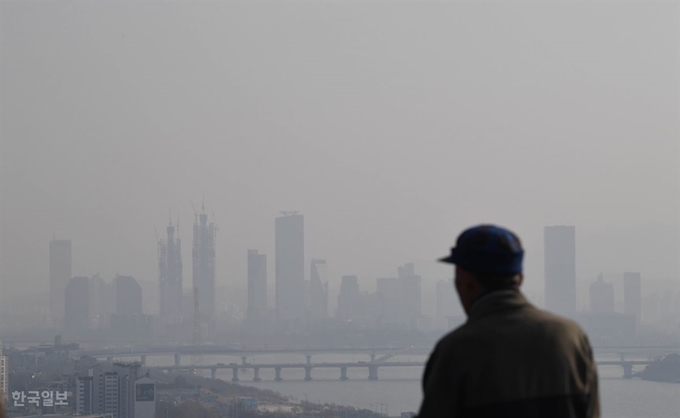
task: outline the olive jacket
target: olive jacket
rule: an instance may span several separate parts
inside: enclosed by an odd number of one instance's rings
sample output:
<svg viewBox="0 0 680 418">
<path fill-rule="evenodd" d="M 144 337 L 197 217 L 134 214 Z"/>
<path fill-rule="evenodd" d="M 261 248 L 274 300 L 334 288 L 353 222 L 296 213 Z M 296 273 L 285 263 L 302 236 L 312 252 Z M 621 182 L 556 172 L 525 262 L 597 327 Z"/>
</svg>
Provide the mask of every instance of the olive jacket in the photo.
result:
<svg viewBox="0 0 680 418">
<path fill-rule="evenodd" d="M 418 418 L 444 417 L 451 418 L 598 418 L 600 414 L 597 371 L 591 347 L 586 335 L 578 325 L 569 320 L 536 308 L 526 300 L 519 290 L 504 290 L 485 294 L 472 305 L 467 322 L 440 340 L 428 360 L 423 379 L 424 395 Z"/>
</svg>

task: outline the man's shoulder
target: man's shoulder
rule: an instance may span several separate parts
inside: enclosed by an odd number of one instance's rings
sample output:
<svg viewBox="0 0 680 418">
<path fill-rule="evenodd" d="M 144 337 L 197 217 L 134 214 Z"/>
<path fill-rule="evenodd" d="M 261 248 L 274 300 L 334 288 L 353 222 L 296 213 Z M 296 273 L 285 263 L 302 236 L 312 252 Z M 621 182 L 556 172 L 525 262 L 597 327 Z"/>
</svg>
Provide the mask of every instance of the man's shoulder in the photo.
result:
<svg viewBox="0 0 680 418">
<path fill-rule="evenodd" d="M 547 338 L 551 335 L 555 337 L 567 337 L 574 340 L 583 340 L 586 334 L 580 326 L 572 320 L 538 308 L 531 306 L 522 310 L 521 319 L 512 326 L 532 329 L 543 338 Z M 471 344 L 475 346 L 481 339 L 493 339 L 493 329 L 500 327 L 506 328 L 507 324 L 503 322 L 503 318 L 496 318 L 490 317 L 480 321 L 469 321 L 449 333 L 440 339 L 437 345 L 439 349 L 448 351 L 456 347 L 464 349 Z"/>
<path fill-rule="evenodd" d="M 585 336 L 585 333 L 579 324 L 578 324 L 573 320 L 548 311 L 535 308 L 533 313 L 536 322 L 544 324 L 544 327 L 558 333 L 565 333 L 574 335 Z"/>
<path fill-rule="evenodd" d="M 443 350 L 448 350 L 455 347 L 461 347 L 465 342 L 475 338 L 478 334 L 475 329 L 476 327 L 467 322 L 457 328 L 451 331 L 440 339 L 436 345 L 436 349 Z"/>
</svg>

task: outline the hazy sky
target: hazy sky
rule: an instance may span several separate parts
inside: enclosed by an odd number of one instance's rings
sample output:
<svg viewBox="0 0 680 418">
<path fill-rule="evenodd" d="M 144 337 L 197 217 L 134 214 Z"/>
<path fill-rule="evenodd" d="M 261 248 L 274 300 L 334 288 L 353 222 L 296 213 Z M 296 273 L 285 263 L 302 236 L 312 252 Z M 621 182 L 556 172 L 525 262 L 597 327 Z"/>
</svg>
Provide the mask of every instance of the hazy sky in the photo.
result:
<svg viewBox="0 0 680 418">
<path fill-rule="evenodd" d="M 396 265 L 413 260 L 431 260 L 446 253 L 461 229 L 480 222 L 497 222 L 519 232 L 527 249 L 527 286 L 542 290 L 543 225 L 570 224 L 577 225 L 579 279 L 594 280 L 599 271 L 641 270 L 645 277 L 679 278 L 680 233 L 679 10 L 677 3 L 560 3 L 288 2 L 131 2 L 1 1 L 0 273 L 5 294 L 47 286 L 48 243 L 52 235 L 73 240 L 73 275 L 126 273 L 145 280 L 157 280 L 156 237 L 168 223 L 168 210 L 180 218 L 185 284 L 190 284 L 192 201 L 198 207 L 205 192 L 206 207 L 218 224 L 218 284 L 245 283 L 246 249 L 255 247 L 269 256 L 272 282 L 274 217 L 282 210 L 297 210 L 305 214 L 306 258 L 327 258 L 330 278 L 335 284 L 342 274 L 358 274 L 368 289 L 378 276 L 396 275 Z"/>
</svg>

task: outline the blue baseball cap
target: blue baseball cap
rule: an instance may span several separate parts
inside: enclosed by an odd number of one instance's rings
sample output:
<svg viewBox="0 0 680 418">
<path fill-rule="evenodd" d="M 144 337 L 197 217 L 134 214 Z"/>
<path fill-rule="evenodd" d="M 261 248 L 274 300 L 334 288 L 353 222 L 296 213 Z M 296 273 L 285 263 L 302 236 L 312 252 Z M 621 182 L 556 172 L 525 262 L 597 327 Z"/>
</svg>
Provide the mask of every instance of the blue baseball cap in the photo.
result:
<svg viewBox="0 0 680 418">
<path fill-rule="evenodd" d="M 450 255 L 439 260 L 445 263 L 454 264 L 463 269 L 470 271 L 514 275 L 522 272 L 522 264 L 524 252 L 519 239 L 514 233 L 504 228 L 492 225 L 480 225 L 466 230 L 457 237 L 456 246 L 451 249 Z"/>
</svg>

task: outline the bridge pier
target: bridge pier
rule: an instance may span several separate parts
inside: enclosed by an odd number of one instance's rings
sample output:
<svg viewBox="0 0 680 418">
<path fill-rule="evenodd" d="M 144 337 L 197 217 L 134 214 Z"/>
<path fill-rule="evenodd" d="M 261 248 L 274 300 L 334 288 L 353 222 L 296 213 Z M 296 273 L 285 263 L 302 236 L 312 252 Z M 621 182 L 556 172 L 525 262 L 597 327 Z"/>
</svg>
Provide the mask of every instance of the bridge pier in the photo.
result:
<svg viewBox="0 0 680 418">
<path fill-rule="evenodd" d="M 306 361 L 308 365 L 311 364 L 312 355 L 306 355 Z"/>
<path fill-rule="evenodd" d="M 215 368 L 211 368 L 211 379 L 214 380 L 216 379 L 216 373 L 217 369 Z"/>
<path fill-rule="evenodd" d="M 633 376 L 633 366 L 630 364 L 625 364 L 625 362 L 622 366 L 624 371 L 623 378 L 628 379 L 632 378 Z"/>
<path fill-rule="evenodd" d="M 378 366 L 376 365 L 370 365 L 368 368 L 369 372 L 369 376 L 368 379 L 373 381 L 378 380 Z"/>
<path fill-rule="evenodd" d="M 247 357 L 245 356 L 243 356 L 241 357 L 242 361 L 242 365 L 246 365 L 247 363 Z"/>
<path fill-rule="evenodd" d="M 179 353 L 175 353 L 174 356 L 174 362 L 176 367 L 179 367 L 180 365 L 180 363 L 181 357 Z"/>
<path fill-rule="evenodd" d="M 305 366 L 305 381 L 311 381 L 312 379 L 311 373 L 312 369 L 312 367 L 311 366 L 307 366 L 306 368 Z"/>
<path fill-rule="evenodd" d="M 254 370 L 254 374 L 253 381 L 260 381 L 259 373 L 260 369 L 259 367 L 256 367 L 252 370 Z"/>
<path fill-rule="evenodd" d="M 347 367 L 341 367 L 340 369 L 341 373 L 340 380 L 348 380 L 347 373 Z"/>
<path fill-rule="evenodd" d="M 142 366 L 146 366 L 147 358 L 147 356 L 146 355 L 142 355 L 141 358 L 141 362 Z"/>
<path fill-rule="evenodd" d="M 281 372 L 281 367 L 275 367 L 275 381 L 282 381 Z"/>
<path fill-rule="evenodd" d="M 375 361 L 376 355 L 375 351 L 373 351 L 370 355 L 370 361 L 373 362 Z"/>
<path fill-rule="evenodd" d="M 238 374 L 238 367 L 233 367 L 232 370 L 233 375 L 232 380 L 232 382 L 237 382 L 239 381 Z"/>
</svg>

